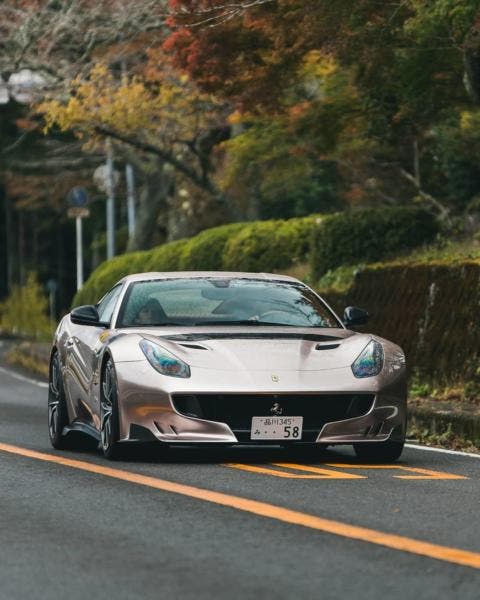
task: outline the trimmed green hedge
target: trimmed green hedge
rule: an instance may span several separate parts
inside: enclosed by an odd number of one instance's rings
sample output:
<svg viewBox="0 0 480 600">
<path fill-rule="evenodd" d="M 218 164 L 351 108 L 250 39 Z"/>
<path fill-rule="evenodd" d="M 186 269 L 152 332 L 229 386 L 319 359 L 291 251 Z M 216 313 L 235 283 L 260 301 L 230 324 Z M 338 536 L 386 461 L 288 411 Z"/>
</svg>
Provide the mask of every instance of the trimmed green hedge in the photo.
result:
<svg viewBox="0 0 480 600">
<path fill-rule="evenodd" d="M 429 241 L 434 237 L 438 230 L 435 220 L 428 212 L 414 208 L 362 210 L 322 217 L 318 215 L 302 218 L 229 224 L 205 230 L 193 238 L 174 241 L 146 251 L 122 255 L 100 265 L 73 300 L 74 305 L 96 302 L 113 284 L 127 274 L 152 271 L 217 270 L 256 272 L 281 271 L 301 262 L 306 262 L 310 253 L 313 279 L 318 280 L 319 276 L 338 265 L 346 265 L 377 260 L 390 253 L 405 250 Z"/>
<path fill-rule="evenodd" d="M 316 225 L 317 216 L 291 219 L 286 221 L 276 220 L 251 223 L 243 227 L 241 231 L 229 239 L 225 247 L 225 254 L 223 264 L 224 269 L 235 271 L 269 272 L 290 267 L 293 264 L 305 259 L 309 251 L 311 234 Z"/>
<path fill-rule="evenodd" d="M 73 306 L 97 302 L 106 291 L 112 287 L 114 283 L 126 275 L 137 272 L 162 271 L 204 270 L 269 271 L 288 267 L 297 260 L 305 260 L 309 247 L 309 239 L 317 219 L 313 217 L 278 221 L 229 224 L 205 230 L 193 238 L 180 240 L 161 245 L 148 251 L 124 254 L 103 263 L 94 271 L 83 287 L 73 299 Z"/>
<path fill-rule="evenodd" d="M 234 238 L 241 230 L 247 226 L 245 223 L 234 223 L 205 230 L 187 241 L 181 255 L 179 265 L 179 270 L 200 270 L 209 271 L 222 270 L 224 267 L 224 254 L 225 246 L 230 238 Z"/>
<path fill-rule="evenodd" d="M 120 279 L 128 274 L 145 271 L 145 266 L 151 251 L 140 251 L 117 256 L 110 260 L 102 263 L 91 275 L 80 291 L 78 291 L 72 302 L 72 306 L 95 303 Z"/>
<path fill-rule="evenodd" d="M 439 231 L 438 223 L 432 214 L 423 209 L 414 207 L 399 207 L 359 210 L 342 213 L 324 217 L 313 233 L 311 255 L 310 253 L 312 279 L 317 280 L 328 271 L 337 267 L 362 263 L 375 262 L 432 241 Z"/>
</svg>

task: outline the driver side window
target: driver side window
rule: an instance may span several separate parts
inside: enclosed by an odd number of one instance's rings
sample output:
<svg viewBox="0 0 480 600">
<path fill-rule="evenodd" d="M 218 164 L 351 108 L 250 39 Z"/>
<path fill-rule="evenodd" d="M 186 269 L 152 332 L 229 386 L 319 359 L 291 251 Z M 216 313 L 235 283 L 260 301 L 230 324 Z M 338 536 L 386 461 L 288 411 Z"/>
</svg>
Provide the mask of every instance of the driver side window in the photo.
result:
<svg viewBox="0 0 480 600">
<path fill-rule="evenodd" d="M 97 308 L 100 320 L 104 323 L 110 323 L 112 318 L 115 307 L 123 286 L 122 284 L 116 286 L 106 294 L 98 304 Z"/>
</svg>

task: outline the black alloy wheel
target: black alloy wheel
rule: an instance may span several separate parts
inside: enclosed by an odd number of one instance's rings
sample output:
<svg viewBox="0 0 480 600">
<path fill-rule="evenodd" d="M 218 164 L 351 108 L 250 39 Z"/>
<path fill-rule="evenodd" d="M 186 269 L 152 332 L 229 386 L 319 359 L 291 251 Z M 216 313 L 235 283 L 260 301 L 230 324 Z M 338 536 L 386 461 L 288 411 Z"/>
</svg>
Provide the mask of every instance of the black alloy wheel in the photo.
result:
<svg viewBox="0 0 480 600">
<path fill-rule="evenodd" d="M 63 434 L 63 429 L 68 423 L 68 413 L 66 404 L 61 365 L 58 353 L 55 353 L 51 359 L 49 373 L 48 410 L 48 426 L 50 442 L 55 449 L 65 449 L 67 446 L 67 439 Z"/>
<path fill-rule="evenodd" d="M 101 439 L 100 443 L 104 456 L 110 460 L 114 460 L 120 457 L 120 450 L 118 441 L 119 437 L 118 391 L 116 373 L 113 361 L 109 358 L 105 364 L 102 373 L 101 398 Z"/>
</svg>

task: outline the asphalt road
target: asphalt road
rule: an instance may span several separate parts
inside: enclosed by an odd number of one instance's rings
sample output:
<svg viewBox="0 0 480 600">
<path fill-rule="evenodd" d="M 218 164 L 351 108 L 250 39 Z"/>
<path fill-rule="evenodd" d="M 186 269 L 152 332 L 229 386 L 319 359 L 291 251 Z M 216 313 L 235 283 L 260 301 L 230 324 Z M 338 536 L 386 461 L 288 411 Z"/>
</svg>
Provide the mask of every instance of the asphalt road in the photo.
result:
<svg viewBox="0 0 480 600">
<path fill-rule="evenodd" d="M 375 468 L 357 463 L 350 448 L 334 449 L 312 459 L 302 455 L 290 456 L 282 450 L 253 451 L 249 449 L 224 451 L 177 449 L 164 456 L 142 452 L 128 462 L 107 463 L 96 450 L 79 453 L 54 451 L 49 445 L 46 426 L 46 388 L 0 371 L 0 599 L 154 599 L 253 598 L 277 599 L 396 598 L 480 598 L 480 458 L 408 448 L 395 468 Z"/>
</svg>

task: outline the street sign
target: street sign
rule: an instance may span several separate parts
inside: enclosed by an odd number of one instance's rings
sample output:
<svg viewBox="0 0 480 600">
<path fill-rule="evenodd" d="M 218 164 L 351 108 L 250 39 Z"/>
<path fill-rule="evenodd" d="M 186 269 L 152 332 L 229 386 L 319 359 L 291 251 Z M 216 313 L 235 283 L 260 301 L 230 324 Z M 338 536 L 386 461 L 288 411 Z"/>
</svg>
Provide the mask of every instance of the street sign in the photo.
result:
<svg viewBox="0 0 480 600">
<path fill-rule="evenodd" d="M 67 216 L 70 218 L 88 218 L 90 215 L 90 209 L 87 207 L 70 207 L 67 212 Z"/>
<path fill-rule="evenodd" d="M 88 193 L 86 189 L 82 187 L 73 187 L 69 192 L 67 196 L 67 200 L 68 204 L 72 207 L 85 207 L 88 203 Z"/>
</svg>

